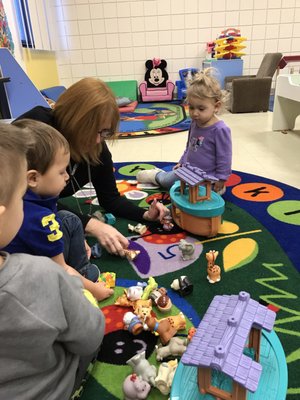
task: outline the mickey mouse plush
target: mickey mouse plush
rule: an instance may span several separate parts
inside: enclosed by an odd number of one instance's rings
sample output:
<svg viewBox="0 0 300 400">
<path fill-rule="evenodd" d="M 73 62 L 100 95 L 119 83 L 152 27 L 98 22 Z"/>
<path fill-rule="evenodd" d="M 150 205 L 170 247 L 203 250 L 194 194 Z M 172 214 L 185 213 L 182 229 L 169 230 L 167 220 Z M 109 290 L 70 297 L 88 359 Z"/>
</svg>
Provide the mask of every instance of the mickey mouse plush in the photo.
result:
<svg viewBox="0 0 300 400">
<path fill-rule="evenodd" d="M 147 87 L 166 87 L 168 78 L 168 74 L 166 70 L 165 69 L 167 65 L 167 62 L 163 59 L 154 58 L 153 60 L 147 60 L 145 64 L 147 70 L 145 74 L 145 80 L 147 83 Z"/>
</svg>

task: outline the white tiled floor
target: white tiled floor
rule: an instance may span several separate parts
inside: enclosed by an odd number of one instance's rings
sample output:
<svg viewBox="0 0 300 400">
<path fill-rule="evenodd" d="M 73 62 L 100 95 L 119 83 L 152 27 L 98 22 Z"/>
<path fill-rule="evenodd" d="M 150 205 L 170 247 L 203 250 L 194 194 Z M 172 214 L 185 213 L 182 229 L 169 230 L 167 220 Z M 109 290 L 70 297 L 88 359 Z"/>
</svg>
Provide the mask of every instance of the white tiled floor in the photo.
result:
<svg viewBox="0 0 300 400">
<path fill-rule="evenodd" d="M 290 131 L 286 134 L 272 131 L 272 112 L 263 113 L 233 114 L 226 112 L 220 116 L 230 127 L 232 132 L 233 150 L 233 162 L 232 167 L 234 170 L 246 172 L 270 178 L 290 185 L 300 189 L 300 116 L 296 122 L 295 130 Z M 114 162 L 133 161 L 178 161 L 185 147 L 187 136 L 187 132 L 174 133 L 155 137 L 121 139 L 109 145 L 113 158 Z"/>
</svg>

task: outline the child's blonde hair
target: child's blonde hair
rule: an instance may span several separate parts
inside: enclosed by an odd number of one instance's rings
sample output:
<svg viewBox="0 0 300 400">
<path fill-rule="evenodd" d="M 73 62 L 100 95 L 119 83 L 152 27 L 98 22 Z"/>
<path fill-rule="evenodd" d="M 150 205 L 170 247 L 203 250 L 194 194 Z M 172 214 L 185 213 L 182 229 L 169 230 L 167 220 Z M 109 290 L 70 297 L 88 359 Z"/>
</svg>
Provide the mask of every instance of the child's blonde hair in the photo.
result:
<svg viewBox="0 0 300 400">
<path fill-rule="evenodd" d="M 56 127 L 70 143 L 71 158 L 77 162 L 84 160 L 95 164 L 99 162 L 99 158 L 102 148 L 101 143 L 96 144 L 96 138 L 99 131 L 104 128 L 110 129 L 115 134 L 119 121 L 119 110 L 117 105 L 115 96 L 110 88 L 104 82 L 99 79 L 89 77 L 82 79 L 71 86 L 64 92 L 60 96 L 55 104 L 53 111 Z M 109 121 L 110 126 L 102 126 Z"/>
<path fill-rule="evenodd" d="M 68 142 L 56 129 L 42 122 L 29 119 L 21 119 L 13 122 L 14 125 L 23 130 L 27 130 L 31 136 L 32 144 L 27 153 L 27 158 L 28 170 L 34 169 L 43 175 L 53 164 L 58 150 L 63 149 L 66 155 L 70 153 Z"/>
<path fill-rule="evenodd" d="M 206 98 L 214 99 L 216 102 L 220 102 L 222 104 L 224 99 L 222 90 L 221 89 L 219 81 L 217 80 L 215 76 L 217 72 L 214 68 L 206 68 L 195 75 L 194 79 L 191 82 L 187 90 L 187 103 L 192 98 L 197 98 L 201 99 Z"/>
<path fill-rule="evenodd" d="M 22 177 L 22 172 L 24 172 L 24 166 L 26 166 L 26 154 L 31 144 L 31 139 L 28 131 L 23 132 L 18 128 L 9 124 L 0 123 L 0 180 L 1 184 L 0 197 L 0 205 L 8 206 L 9 203 L 13 197 L 14 193 L 17 188 L 17 182 L 19 182 Z"/>
</svg>

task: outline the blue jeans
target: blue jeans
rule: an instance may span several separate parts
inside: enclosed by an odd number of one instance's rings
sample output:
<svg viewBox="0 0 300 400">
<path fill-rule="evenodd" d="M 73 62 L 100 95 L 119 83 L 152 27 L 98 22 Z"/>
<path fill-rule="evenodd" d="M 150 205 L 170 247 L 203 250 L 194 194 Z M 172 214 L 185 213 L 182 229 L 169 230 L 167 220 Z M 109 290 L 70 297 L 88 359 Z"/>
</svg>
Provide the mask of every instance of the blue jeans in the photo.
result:
<svg viewBox="0 0 300 400">
<path fill-rule="evenodd" d="M 156 174 L 155 179 L 162 189 L 168 190 L 172 187 L 175 182 L 175 181 L 179 180 L 178 176 L 176 175 L 174 171 L 167 171 L 169 172 L 164 171 L 160 171 Z"/>
<path fill-rule="evenodd" d="M 61 222 L 61 229 L 63 233 L 64 246 L 64 250 L 63 252 L 66 263 L 71 266 L 79 272 L 82 273 L 84 269 L 90 265 L 90 262 L 87 256 L 86 250 L 84 245 L 85 237 L 83 227 L 81 221 L 78 216 L 68 211 L 64 210 L 57 211 L 57 215 Z"/>
</svg>

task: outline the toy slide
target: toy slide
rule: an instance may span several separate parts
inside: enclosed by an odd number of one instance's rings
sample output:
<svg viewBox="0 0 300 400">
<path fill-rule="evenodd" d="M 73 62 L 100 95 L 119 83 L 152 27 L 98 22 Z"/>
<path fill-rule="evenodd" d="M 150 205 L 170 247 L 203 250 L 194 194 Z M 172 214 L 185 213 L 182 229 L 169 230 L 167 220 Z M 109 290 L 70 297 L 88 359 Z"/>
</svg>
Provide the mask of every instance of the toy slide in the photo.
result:
<svg viewBox="0 0 300 400">
<path fill-rule="evenodd" d="M 9 110 L 11 118 L 16 118 L 27 111 L 36 106 L 50 107 L 40 92 L 35 86 L 28 76 L 7 48 L 0 48 L 0 76 L 10 78 L 10 81 L 5 83 L 4 87 Z"/>
<path fill-rule="evenodd" d="M 232 36 L 228 37 L 225 37 L 217 39 L 216 39 L 213 41 L 218 44 L 227 43 L 227 45 L 229 40 L 236 42 L 242 42 L 247 40 L 247 38 L 246 37 L 236 36 Z"/>
<path fill-rule="evenodd" d="M 229 43 L 227 44 L 215 46 L 215 51 L 220 51 L 225 50 L 229 51 L 232 50 L 236 50 L 236 49 L 240 50 L 244 48 L 246 48 L 246 46 L 244 45 L 232 43 Z"/>
<path fill-rule="evenodd" d="M 218 59 L 219 58 L 223 59 L 234 58 L 239 58 L 244 55 L 247 54 L 242 52 L 231 50 L 230 52 L 226 52 L 218 53 L 215 54 L 214 58 Z"/>
</svg>

